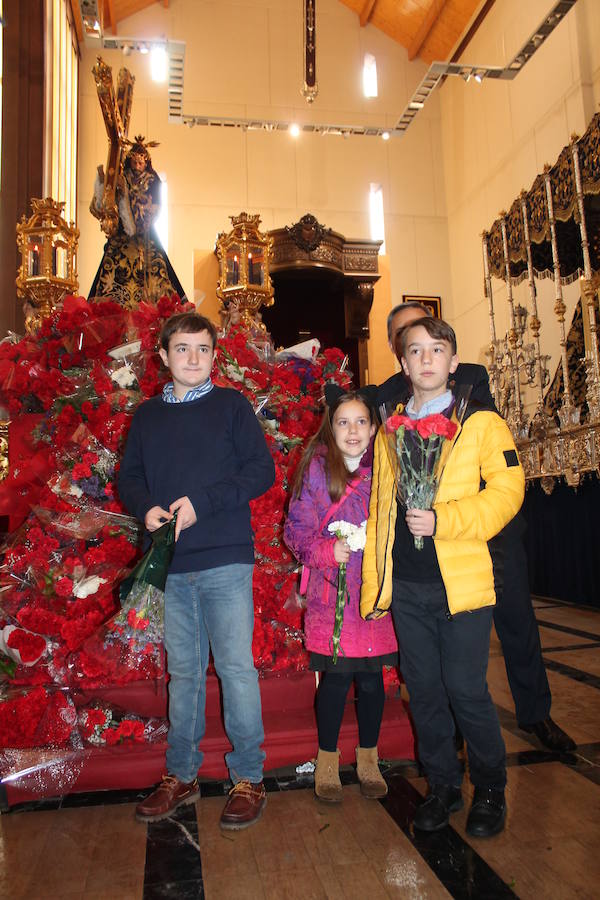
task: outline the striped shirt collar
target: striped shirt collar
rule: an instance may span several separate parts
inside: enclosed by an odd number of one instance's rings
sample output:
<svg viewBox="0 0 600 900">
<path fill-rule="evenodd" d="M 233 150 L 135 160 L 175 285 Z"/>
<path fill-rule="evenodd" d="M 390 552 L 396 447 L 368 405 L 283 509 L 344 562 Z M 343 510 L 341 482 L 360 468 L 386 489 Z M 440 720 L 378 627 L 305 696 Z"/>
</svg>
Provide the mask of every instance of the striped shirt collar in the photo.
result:
<svg viewBox="0 0 600 900">
<path fill-rule="evenodd" d="M 181 399 L 176 397 L 174 393 L 173 383 L 169 382 L 163 387 L 162 396 L 163 401 L 167 403 L 183 403 L 196 400 L 208 394 L 213 389 L 214 385 L 209 377 L 204 383 L 187 391 Z"/>
</svg>

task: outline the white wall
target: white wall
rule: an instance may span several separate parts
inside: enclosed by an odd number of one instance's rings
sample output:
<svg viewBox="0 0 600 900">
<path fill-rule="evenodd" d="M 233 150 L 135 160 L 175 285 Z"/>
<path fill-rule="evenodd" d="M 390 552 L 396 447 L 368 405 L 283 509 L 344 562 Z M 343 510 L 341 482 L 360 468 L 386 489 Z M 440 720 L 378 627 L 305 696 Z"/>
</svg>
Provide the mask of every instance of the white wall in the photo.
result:
<svg viewBox="0 0 600 900">
<path fill-rule="evenodd" d="M 453 306 L 450 316 L 457 328 L 462 358 L 485 362 L 484 352 L 489 342 L 488 312 L 483 290 L 481 232 L 490 228 L 502 208 L 507 210 L 522 189 L 528 190 L 545 163 L 553 164 L 574 131 L 582 135 L 598 107 L 600 90 L 600 4 L 597 0 L 579 0 L 513 82 L 484 81 L 481 85 L 458 78 L 448 79 L 440 91 L 443 144 L 443 163 L 447 205 Z M 551 9 L 552 0 L 497 0 L 460 61 L 500 66 L 507 64 Z M 538 282 L 538 299 L 542 329 L 542 349 L 552 353 L 551 372 L 558 362 L 558 327 L 553 310 L 554 290 L 551 280 Z M 508 328 L 508 305 L 503 283 L 493 280 L 497 333 L 502 336 Z M 564 288 L 568 327 L 578 295 L 578 284 Z M 528 290 L 526 282 L 515 289 L 515 300 L 528 306 Z"/>
</svg>

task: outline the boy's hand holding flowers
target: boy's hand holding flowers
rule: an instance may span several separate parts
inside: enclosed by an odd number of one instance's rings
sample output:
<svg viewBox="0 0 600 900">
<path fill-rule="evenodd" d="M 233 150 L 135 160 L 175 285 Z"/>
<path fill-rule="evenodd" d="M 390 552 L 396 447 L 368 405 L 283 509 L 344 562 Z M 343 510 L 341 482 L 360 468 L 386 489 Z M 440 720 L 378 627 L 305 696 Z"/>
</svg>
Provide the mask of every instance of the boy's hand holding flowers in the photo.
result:
<svg viewBox="0 0 600 900">
<path fill-rule="evenodd" d="M 159 528 L 172 518 L 171 513 L 158 505 L 156 505 L 147 511 L 144 521 L 145 527 L 150 532 L 156 531 Z"/>
<path fill-rule="evenodd" d="M 171 503 L 168 511 L 157 505 L 153 507 L 146 513 L 145 520 L 145 524 L 148 531 L 153 532 L 172 519 L 174 514 L 177 512 L 177 519 L 175 531 L 175 541 L 177 541 L 182 530 L 191 526 L 197 522 L 197 517 L 193 506 L 187 495 Z"/>
<path fill-rule="evenodd" d="M 432 510 L 408 509 L 405 516 L 408 529 L 415 537 L 433 536 L 435 529 L 435 515 Z"/>
<path fill-rule="evenodd" d="M 171 515 L 177 512 L 177 519 L 175 533 L 175 541 L 177 541 L 182 530 L 194 525 L 197 521 L 196 513 L 189 497 L 185 496 L 173 502 L 169 507 Z"/>
</svg>

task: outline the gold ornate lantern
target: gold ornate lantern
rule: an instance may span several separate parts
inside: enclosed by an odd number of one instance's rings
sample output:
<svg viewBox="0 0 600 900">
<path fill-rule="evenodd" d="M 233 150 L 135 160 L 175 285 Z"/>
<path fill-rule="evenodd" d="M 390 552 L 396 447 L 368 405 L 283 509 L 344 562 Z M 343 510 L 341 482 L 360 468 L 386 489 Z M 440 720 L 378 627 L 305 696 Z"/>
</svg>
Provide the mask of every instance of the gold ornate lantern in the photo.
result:
<svg viewBox="0 0 600 900">
<path fill-rule="evenodd" d="M 79 231 L 72 223 L 68 224 L 61 214 L 65 203 L 47 199 L 31 199 L 33 214 L 27 221 L 24 215 L 17 227 L 17 245 L 21 253 L 21 264 L 16 281 L 18 296 L 24 298 L 25 323 L 27 331 L 31 332 L 58 306 L 66 294 L 76 292 L 78 288 L 76 264 L 76 255 Z"/>
<path fill-rule="evenodd" d="M 269 273 L 269 269 L 272 251 L 272 237 L 259 231 L 260 215 L 251 216 L 243 212 L 236 216 L 230 216 L 233 228 L 229 234 L 222 233 L 218 235 L 215 251 L 219 260 L 220 274 L 216 292 L 225 310 L 230 313 L 237 309 L 240 321 L 249 326 L 257 324 L 257 314 L 262 306 L 272 306 L 274 291 Z"/>
</svg>

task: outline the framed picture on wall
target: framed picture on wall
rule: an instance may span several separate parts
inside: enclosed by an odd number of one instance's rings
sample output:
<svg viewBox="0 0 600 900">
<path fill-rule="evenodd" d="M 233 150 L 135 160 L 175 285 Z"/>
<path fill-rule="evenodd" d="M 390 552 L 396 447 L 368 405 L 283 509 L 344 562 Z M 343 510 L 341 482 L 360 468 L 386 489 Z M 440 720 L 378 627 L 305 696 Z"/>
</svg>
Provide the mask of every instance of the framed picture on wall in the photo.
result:
<svg viewBox="0 0 600 900">
<path fill-rule="evenodd" d="M 403 303 L 410 302 L 418 302 L 430 309 L 433 316 L 437 318 L 442 318 L 441 303 L 441 296 L 403 295 L 402 300 Z"/>
</svg>

